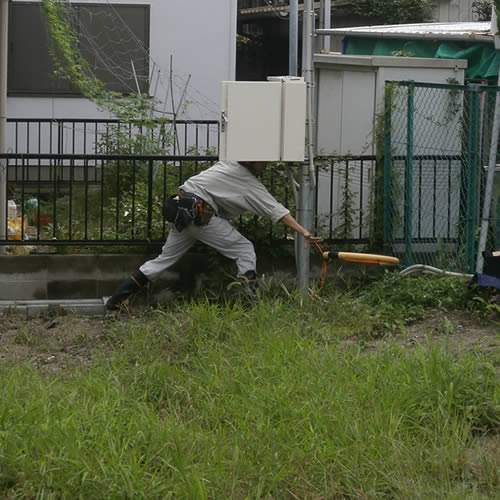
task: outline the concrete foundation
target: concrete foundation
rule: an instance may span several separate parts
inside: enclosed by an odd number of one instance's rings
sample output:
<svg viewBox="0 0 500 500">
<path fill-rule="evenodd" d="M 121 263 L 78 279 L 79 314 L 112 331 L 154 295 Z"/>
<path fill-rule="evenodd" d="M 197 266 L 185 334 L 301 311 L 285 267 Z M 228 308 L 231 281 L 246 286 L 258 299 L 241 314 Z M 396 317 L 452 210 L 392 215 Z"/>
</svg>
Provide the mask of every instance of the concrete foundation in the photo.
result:
<svg viewBox="0 0 500 500">
<path fill-rule="evenodd" d="M 13 309 L 30 317 L 55 307 L 81 315 L 101 315 L 105 313 L 104 302 L 123 281 L 144 262 L 157 255 L 132 255 L 128 254 L 102 255 L 71 255 L 47 254 L 43 255 L 9 256 L 0 254 L 0 310 Z M 204 291 L 211 290 L 218 294 L 228 293 L 226 288 L 236 273 L 236 266 L 230 261 L 219 256 L 200 253 L 189 253 L 173 269 L 169 270 L 159 279 L 134 296 L 131 304 L 168 303 L 178 296 L 193 297 Z M 275 259 L 265 256 L 258 256 L 258 272 L 263 280 L 276 286 L 281 282 L 291 289 L 295 286 L 295 262 L 293 257 L 282 257 Z M 382 267 L 336 262 L 329 263 L 328 282 L 361 272 L 379 273 L 384 271 Z M 311 282 L 319 276 L 320 260 L 313 254 L 311 262 Z"/>
<path fill-rule="evenodd" d="M 120 283 L 146 261 L 156 255 L 128 255 L 124 254 L 106 255 L 70 255 L 49 254 L 45 255 L 10 256 L 4 255 L 0 256 L 0 301 L 45 301 L 78 301 L 90 299 L 102 301 L 102 297 L 110 296 Z M 207 262 L 207 255 L 193 253 L 186 256 L 172 269 L 165 272 L 161 279 L 151 284 L 146 292 L 142 293 L 142 300 L 150 300 L 155 297 L 164 303 L 178 293 L 188 296 L 196 295 L 208 284 L 212 285 L 231 274 L 236 274 L 236 267 L 229 261 L 222 259 L 217 262 Z M 280 279 L 287 277 L 293 282 L 295 273 L 294 258 L 284 258 L 277 263 L 268 259 L 259 259 L 259 273 L 264 272 L 269 275 L 279 275 Z"/>
</svg>

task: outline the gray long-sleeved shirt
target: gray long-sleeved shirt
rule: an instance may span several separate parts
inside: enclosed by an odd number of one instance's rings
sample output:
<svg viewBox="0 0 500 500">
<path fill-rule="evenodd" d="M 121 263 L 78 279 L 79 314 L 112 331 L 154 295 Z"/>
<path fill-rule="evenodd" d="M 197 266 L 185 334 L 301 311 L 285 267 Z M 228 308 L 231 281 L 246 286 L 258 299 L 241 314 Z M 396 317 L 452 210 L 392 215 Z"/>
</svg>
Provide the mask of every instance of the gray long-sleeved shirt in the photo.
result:
<svg viewBox="0 0 500 500">
<path fill-rule="evenodd" d="M 249 170 L 241 164 L 234 162 L 224 162 L 220 161 L 208 169 L 188 179 L 179 189 L 197 195 L 211 205 L 219 216 L 228 220 L 238 216 L 246 211 L 257 215 L 269 217 L 275 223 L 285 216 L 290 213 L 288 209 L 274 199 L 257 177 Z"/>
</svg>

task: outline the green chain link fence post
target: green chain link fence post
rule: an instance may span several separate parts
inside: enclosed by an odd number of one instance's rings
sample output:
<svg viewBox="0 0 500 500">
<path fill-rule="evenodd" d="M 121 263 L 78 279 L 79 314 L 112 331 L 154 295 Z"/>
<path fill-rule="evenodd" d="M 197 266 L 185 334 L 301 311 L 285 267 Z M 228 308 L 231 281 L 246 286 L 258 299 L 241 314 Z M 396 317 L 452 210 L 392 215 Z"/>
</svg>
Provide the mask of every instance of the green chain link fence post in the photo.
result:
<svg viewBox="0 0 500 500">
<path fill-rule="evenodd" d="M 466 191 L 466 213 L 465 236 L 465 261 L 468 272 L 474 272 L 475 260 L 475 233 L 477 225 L 476 217 L 477 215 L 477 181 L 478 159 L 478 141 L 479 95 L 480 87 L 477 83 L 469 85 L 470 97 L 470 116 L 466 173 L 467 182 Z"/>
<path fill-rule="evenodd" d="M 386 84 L 385 89 L 384 112 L 384 175 L 383 180 L 384 190 L 384 197 L 383 201 L 384 211 L 383 221 L 384 227 L 384 250 L 387 254 L 391 252 L 392 229 L 392 163 L 391 140 L 391 124 L 392 102 L 392 86 Z"/>
<path fill-rule="evenodd" d="M 414 98 L 415 86 L 411 82 L 408 87 L 407 104 L 407 143 L 405 167 L 404 216 L 404 236 L 407 256 L 406 257 L 406 262 L 409 267 L 413 264 L 412 236 L 413 216 L 413 194 L 414 140 Z"/>
</svg>

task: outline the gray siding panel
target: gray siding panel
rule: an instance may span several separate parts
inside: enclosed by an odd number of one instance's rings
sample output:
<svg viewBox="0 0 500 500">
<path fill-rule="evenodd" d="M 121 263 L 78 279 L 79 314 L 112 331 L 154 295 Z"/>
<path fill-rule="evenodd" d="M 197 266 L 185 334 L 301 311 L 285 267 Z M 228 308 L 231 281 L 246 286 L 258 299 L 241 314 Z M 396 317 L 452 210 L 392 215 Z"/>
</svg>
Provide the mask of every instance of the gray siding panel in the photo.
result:
<svg viewBox="0 0 500 500">
<path fill-rule="evenodd" d="M 477 16 L 473 15 L 472 8 L 473 0 L 438 0 L 438 5 L 436 5 L 434 12 L 435 20 L 442 22 L 464 22 L 477 20 Z"/>
</svg>

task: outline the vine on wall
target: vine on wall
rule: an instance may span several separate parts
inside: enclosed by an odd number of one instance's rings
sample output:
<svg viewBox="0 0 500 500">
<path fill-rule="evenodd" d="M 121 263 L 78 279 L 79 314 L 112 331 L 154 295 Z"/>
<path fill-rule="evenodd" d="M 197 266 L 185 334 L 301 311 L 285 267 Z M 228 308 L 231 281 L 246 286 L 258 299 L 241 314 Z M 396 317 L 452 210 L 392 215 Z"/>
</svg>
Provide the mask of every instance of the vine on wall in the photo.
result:
<svg viewBox="0 0 500 500">
<path fill-rule="evenodd" d="M 118 119 L 142 125 L 148 125 L 154 113 L 154 108 L 157 102 L 146 94 L 133 93 L 126 95 L 106 89 L 104 83 L 93 74 L 85 58 L 81 56 L 79 49 L 79 41 L 69 21 L 71 6 L 67 0 L 42 0 L 42 8 L 53 45 L 51 55 L 56 68 L 55 76 L 69 81 L 81 92 L 83 96 L 97 104 L 101 109 L 109 111 Z"/>
</svg>

